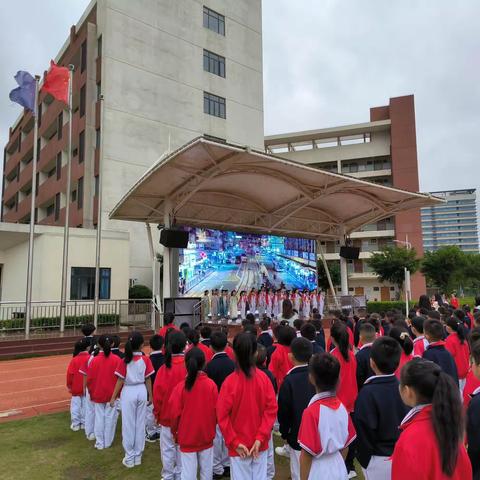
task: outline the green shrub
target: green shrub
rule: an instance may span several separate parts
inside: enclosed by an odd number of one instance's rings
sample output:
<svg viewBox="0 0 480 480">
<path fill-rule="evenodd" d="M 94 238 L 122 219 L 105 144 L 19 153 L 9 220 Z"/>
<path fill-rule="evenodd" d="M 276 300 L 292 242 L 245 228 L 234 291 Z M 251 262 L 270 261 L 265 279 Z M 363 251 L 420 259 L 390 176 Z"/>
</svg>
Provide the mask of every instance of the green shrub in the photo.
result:
<svg viewBox="0 0 480 480">
<path fill-rule="evenodd" d="M 150 288 L 144 285 L 138 284 L 134 285 L 129 288 L 129 299 L 148 299 L 152 298 L 152 292 Z"/>
<path fill-rule="evenodd" d="M 384 301 L 370 302 L 370 300 L 367 304 L 367 313 L 378 313 L 385 312 L 389 310 L 399 310 L 405 313 L 405 306 L 406 306 L 404 301 Z M 412 307 L 414 304 L 414 302 L 411 302 Z"/>
</svg>

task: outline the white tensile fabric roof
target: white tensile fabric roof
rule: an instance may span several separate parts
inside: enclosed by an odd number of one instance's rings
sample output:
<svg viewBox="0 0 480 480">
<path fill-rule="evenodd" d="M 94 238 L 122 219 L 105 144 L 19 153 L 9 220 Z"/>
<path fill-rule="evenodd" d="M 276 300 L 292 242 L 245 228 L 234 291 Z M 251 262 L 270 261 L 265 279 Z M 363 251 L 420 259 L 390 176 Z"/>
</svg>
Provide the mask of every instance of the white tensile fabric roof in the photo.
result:
<svg viewBox="0 0 480 480">
<path fill-rule="evenodd" d="M 364 225 L 375 222 L 401 211 L 437 204 L 444 201 L 429 195 L 405 191 L 321 170 L 248 148 L 217 142 L 201 137 L 187 144 L 156 162 L 135 184 L 120 201 L 109 215 L 111 219 L 164 224 L 166 207 L 174 224 L 251 233 L 301 237 L 327 240 L 347 235 Z"/>
</svg>

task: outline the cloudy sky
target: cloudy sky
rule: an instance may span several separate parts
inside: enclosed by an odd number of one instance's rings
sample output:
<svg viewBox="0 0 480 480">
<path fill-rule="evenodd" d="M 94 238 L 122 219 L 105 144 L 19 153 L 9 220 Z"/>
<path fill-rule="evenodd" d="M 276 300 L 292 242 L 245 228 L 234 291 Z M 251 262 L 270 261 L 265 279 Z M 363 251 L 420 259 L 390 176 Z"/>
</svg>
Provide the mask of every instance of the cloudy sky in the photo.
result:
<svg viewBox="0 0 480 480">
<path fill-rule="evenodd" d="M 390 97 L 415 94 L 417 133 L 421 189 L 425 191 L 457 188 L 480 187 L 478 163 L 480 156 L 477 144 L 480 136 L 480 3 L 476 0 L 403 0 L 398 2 L 375 0 L 263 0 L 265 115 L 265 134 L 320 128 L 369 121 L 369 107 L 387 104 Z M 3 146 L 8 135 L 8 127 L 19 114 L 19 107 L 8 100 L 8 93 L 14 86 L 12 75 L 20 68 L 33 72 L 43 72 L 68 35 L 70 25 L 76 22 L 89 0 L 23 0 L 22 5 L 22 22 L 17 22 L 19 5 L 15 2 L 0 2 L 0 142 Z"/>
</svg>

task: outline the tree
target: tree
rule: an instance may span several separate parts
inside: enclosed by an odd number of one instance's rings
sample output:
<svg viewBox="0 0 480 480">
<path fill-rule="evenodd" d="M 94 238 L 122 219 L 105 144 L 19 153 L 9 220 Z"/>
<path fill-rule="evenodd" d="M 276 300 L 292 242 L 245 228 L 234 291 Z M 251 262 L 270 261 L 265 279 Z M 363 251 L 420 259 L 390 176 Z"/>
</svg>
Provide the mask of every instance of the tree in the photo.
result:
<svg viewBox="0 0 480 480">
<path fill-rule="evenodd" d="M 320 259 L 317 264 L 318 284 L 319 288 L 326 292 L 330 291 L 330 286 L 328 282 L 328 278 L 322 261 Z M 327 263 L 332 281 L 334 287 L 341 283 L 339 261 L 327 261 Z"/>
<path fill-rule="evenodd" d="M 441 247 L 435 251 L 426 252 L 422 264 L 421 271 L 426 277 L 429 284 L 438 288 L 444 293 L 450 293 L 457 289 L 458 285 L 462 283 L 466 277 L 466 270 L 470 262 L 466 253 L 457 246 L 452 245 Z M 471 267 L 475 266 L 472 263 Z"/>
<path fill-rule="evenodd" d="M 366 262 L 379 278 L 380 282 L 389 282 L 397 286 L 402 291 L 405 275 L 405 267 L 413 274 L 420 268 L 420 260 L 416 258 L 416 251 L 412 248 L 408 249 L 403 247 L 386 247 L 380 252 L 373 253 L 371 257 Z"/>
<path fill-rule="evenodd" d="M 135 284 L 129 288 L 129 299 L 148 299 L 152 297 L 152 292 L 150 288 L 144 285 L 140 284 Z"/>
</svg>

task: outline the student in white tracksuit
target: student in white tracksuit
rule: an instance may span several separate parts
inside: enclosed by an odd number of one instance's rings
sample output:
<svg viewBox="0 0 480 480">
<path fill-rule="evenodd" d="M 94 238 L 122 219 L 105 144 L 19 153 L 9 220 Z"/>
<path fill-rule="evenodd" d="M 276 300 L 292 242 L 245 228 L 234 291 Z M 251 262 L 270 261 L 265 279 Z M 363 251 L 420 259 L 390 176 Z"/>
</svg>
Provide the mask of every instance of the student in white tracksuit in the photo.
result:
<svg viewBox="0 0 480 480">
<path fill-rule="evenodd" d="M 90 442 L 95 440 L 94 428 L 95 422 L 95 409 L 93 401 L 91 400 L 89 391 L 87 387 L 87 375 L 88 369 L 90 365 L 94 358 L 93 354 L 89 356 L 89 357 L 86 363 L 81 367 L 79 371 L 83 376 L 83 388 L 85 395 L 83 402 L 84 418 L 84 428 L 86 437 Z"/>
<path fill-rule="evenodd" d="M 130 468 L 140 465 L 145 445 L 145 425 L 147 409 L 147 403 L 150 404 L 152 400 L 152 388 L 150 376 L 155 372 L 149 357 L 142 354 L 144 340 L 142 334 L 135 331 L 131 335 L 125 345 L 125 357 L 115 372 L 118 378 L 110 403 L 112 408 L 121 389 L 122 435 L 122 443 L 125 453 L 122 463 L 125 467 Z"/>
</svg>

